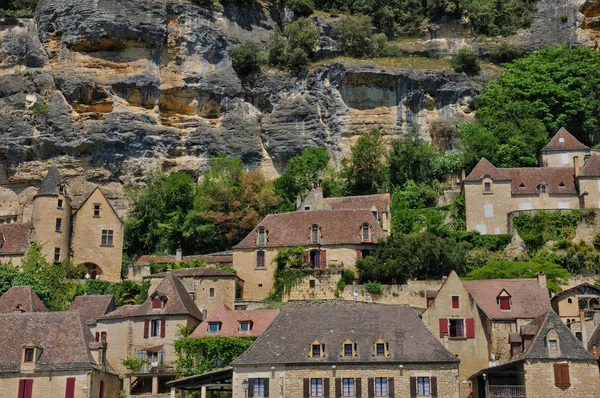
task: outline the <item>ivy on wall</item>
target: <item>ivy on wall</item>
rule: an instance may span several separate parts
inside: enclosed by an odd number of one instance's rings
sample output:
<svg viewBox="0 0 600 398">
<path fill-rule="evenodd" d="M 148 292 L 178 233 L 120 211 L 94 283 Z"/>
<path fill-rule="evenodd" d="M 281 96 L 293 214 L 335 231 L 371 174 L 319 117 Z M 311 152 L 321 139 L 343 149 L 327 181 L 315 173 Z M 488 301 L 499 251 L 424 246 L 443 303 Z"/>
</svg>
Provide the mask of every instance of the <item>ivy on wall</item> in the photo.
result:
<svg viewBox="0 0 600 398">
<path fill-rule="evenodd" d="M 521 214 L 513 218 L 513 225 L 527 245 L 534 249 L 540 249 L 547 241 L 557 241 L 563 239 L 572 240 L 575 236 L 576 230 L 579 224 L 583 221 L 590 222 L 595 216 L 595 212 L 587 210 L 572 210 L 570 211 L 553 211 L 549 212 L 541 211 L 534 214 Z"/>
</svg>

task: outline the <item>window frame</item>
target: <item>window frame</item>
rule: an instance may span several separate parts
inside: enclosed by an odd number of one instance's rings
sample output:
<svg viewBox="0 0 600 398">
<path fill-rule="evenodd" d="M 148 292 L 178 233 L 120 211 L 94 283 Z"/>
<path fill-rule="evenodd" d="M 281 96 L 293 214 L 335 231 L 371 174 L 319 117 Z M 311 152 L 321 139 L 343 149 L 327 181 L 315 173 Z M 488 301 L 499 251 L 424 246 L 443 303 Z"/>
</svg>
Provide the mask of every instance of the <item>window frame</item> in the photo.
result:
<svg viewBox="0 0 600 398">
<path fill-rule="evenodd" d="M 355 379 L 353 378 L 342 378 L 342 396 L 345 397 L 355 397 L 356 392 L 355 385 Z"/>
<path fill-rule="evenodd" d="M 558 341 L 554 339 L 550 340 L 548 340 L 548 345 L 549 349 L 554 351 L 558 351 Z"/>
<path fill-rule="evenodd" d="M 456 295 L 452 295 L 451 298 L 451 303 L 452 309 L 459 309 L 460 307 L 460 296 Z"/>
<path fill-rule="evenodd" d="M 484 192 L 492 192 L 491 186 L 491 182 L 490 181 L 486 181 L 485 183 L 484 181 Z"/>
<path fill-rule="evenodd" d="M 101 246 L 105 246 L 110 247 L 114 246 L 114 230 L 107 229 L 103 229 L 101 233 Z"/>
<path fill-rule="evenodd" d="M 33 348 L 25 348 L 24 351 L 24 355 L 23 362 L 26 363 L 34 363 L 35 361 L 35 349 Z M 28 359 L 28 354 L 30 354 L 31 358 L 32 359 Z"/>
<path fill-rule="evenodd" d="M 265 262 L 266 255 L 264 250 L 259 250 L 255 253 L 257 253 L 256 268 L 258 268 L 262 269 L 266 268 L 266 260 Z"/>
<path fill-rule="evenodd" d="M 368 223 L 364 223 L 361 227 L 361 234 L 362 242 L 369 242 L 371 241 L 370 236 L 370 226 Z"/>
<path fill-rule="evenodd" d="M 150 322 L 150 327 L 149 336 L 152 337 L 160 337 L 161 333 L 161 320 L 159 319 L 151 319 Z"/>
<path fill-rule="evenodd" d="M 310 397 L 322 397 L 324 396 L 324 392 L 323 379 L 321 378 L 311 378 L 310 381 Z"/>
<path fill-rule="evenodd" d="M 386 397 L 389 395 L 388 390 L 388 378 L 386 377 L 376 377 L 374 382 L 375 394 L 376 397 Z"/>
<path fill-rule="evenodd" d="M 93 204 L 93 217 L 96 218 L 100 218 L 101 205 L 99 204 Z"/>
<path fill-rule="evenodd" d="M 315 344 L 311 344 L 311 356 L 314 358 L 318 358 L 322 357 L 322 353 L 321 344 L 319 344 L 313 343 Z"/>
<path fill-rule="evenodd" d="M 258 231 L 258 245 L 260 246 L 264 246 L 266 243 L 267 239 L 266 232 L 265 228 L 261 227 Z"/>
<path fill-rule="evenodd" d="M 318 243 L 320 243 L 320 229 L 319 225 L 315 224 L 311 226 L 311 242 L 315 244 Z"/>
<path fill-rule="evenodd" d="M 344 343 L 343 348 L 344 357 L 353 357 L 354 352 L 354 348 L 352 343 Z M 349 353 L 348 351 L 349 348 Z"/>
<path fill-rule="evenodd" d="M 62 218 L 56 218 L 55 223 L 55 232 L 62 232 Z"/>
<path fill-rule="evenodd" d="M 63 199 L 58 199 L 57 202 L 57 209 L 58 209 L 62 210 L 63 208 Z"/>
<path fill-rule="evenodd" d="M 54 252 L 54 262 L 56 263 L 60 262 L 61 248 L 59 248 L 55 247 Z"/>
<path fill-rule="evenodd" d="M 253 388 L 253 397 L 265 397 L 265 390 L 266 380 L 268 380 L 269 379 L 261 378 L 256 378 L 254 379 Z"/>
<path fill-rule="evenodd" d="M 376 356 L 386 356 L 386 350 L 385 343 L 376 343 Z M 381 354 L 380 351 L 380 347 L 381 349 Z"/>
<path fill-rule="evenodd" d="M 427 376 L 421 376 L 423 377 L 418 377 L 416 378 L 417 388 L 417 396 L 431 396 L 431 378 Z"/>
<path fill-rule="evenodd" d="M 215 289 L 214 287 L 210 287 L 209 290 L 209 298 L 214 298 L 215 296 Z"/>
<path fill-rule="evenodd" d="M 499 304 L 501 311 L 509 311 L 511 310 L 510 297 L 499 297 Z M 506 303 L 506 307 L 508 308 L 503 308 L 503 304 Z"/>
<path fill-rule="evenodd" d="M 245 333 L 247 333 L 251 331 L 252 327 L 252 322 L 250 321 L 240 321 L 240 326 L 239 328 L 240 332 Z M 244 326 L 248 327 L 247 328 L 247 330 L 244 330 Z"/>
<path fill-rule="evenodd" d="M 466 323 L 464 318 L 449 318 L 448 321 L 448 337 L 452 339 L 466 339 Z M 452 321 L 457 322 L 457 323 L 455 327 L 455 335 L 458 328 L 458 322 L 461 322 L 461 328 L 460 326 L 461 335 L 458 335 L 452 336 Z"/>
<path fill-rule="evenodd" d="M 207 330 L 209 334 L 218 334 L 220 330 L 220 322 L 208 322 L 208 328 Z M 216 330 L 213 331 L 211 327 L 216 326 Z"/>
</svg>

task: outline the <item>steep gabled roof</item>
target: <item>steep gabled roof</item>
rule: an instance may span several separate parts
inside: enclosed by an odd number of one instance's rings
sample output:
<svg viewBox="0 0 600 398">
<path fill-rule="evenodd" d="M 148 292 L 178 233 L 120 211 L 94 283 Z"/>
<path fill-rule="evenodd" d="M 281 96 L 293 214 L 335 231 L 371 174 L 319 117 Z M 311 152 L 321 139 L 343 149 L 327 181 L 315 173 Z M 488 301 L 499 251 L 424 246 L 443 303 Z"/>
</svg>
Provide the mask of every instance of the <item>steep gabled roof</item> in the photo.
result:
<svg viewBox="0 0 600 398">
<path fill-rule="evenodd" d="M 444 347 L 427 329 L 421 320 L 409 306 L 373 305 L 302 307 L 290 307 L 283 309 L 272 323 L 246 352 L 233 362 L 233 366 L 244 365 L 292 364 L 312 365 L 326 363 L 373 363 L 388 364 L 393 363 L 458 364 L 459 360 Z M 357 357 L 346 358 L 340 356 L 342 344 L 347 340 L 357 344 Z M 314 340 L 324 345 L 324 358 L 309 358 L 309 350 Z M 388 344 L 389 356 L 373 356 L 374 344 L 380 339 Z"/>
<path fill-rule="evenodd" d="M 562 126 L 559 130 L 550 141 L 541 151 L 553 151 L 576 150 L 589 150 L 589 147 L 583 144 L 579 141 Z"/>
<path fill-rule="evenodd" d="M 600 155 L 593 153 L 581 169 L 578 177 L 600 177 Z"/>
<path fill-rule="evenodd" d="M 24 254 L 29 246 L 30 241 L 29 238 L 29 225 L 22 223 L 13 223 L 9 224 L 0 224 L 0 255 L 15 255 Z"/>
<path fill-rule="evenodd" d="M 466 182 L 478 182 L 482 181 L 485 177 L 489 177 L 494 181 L 509 181 L 510 177 L 504 173 L 502 169 L 497 168 L 490 162 L 486 158 L 482 158 L 471 172 L 465 179 Z"/>
<path fill-rule="evenodd" d="M 0 360 L 0 372 L 20 372 L 24 345 L 31 343 L 43 349 L 35 366 L 35 370 L 89 369 L 97 365 L 89 349 L 90 344 L 95 340 L 80 314 L 71 312 L 34 312 L 30 313 L 22 313 L 0 314 L 0 347 L 2 347 L 2 360 Z"/>
<path fill-rule="evenodd" d="M 87 295 L 85 296 L 77 296 L 73 301 L 69 310 L 75 313 L 77 310 L 86 321 L 98 318 L 107 314 L 115 309 L 114 299 L 112 295 Z"/>
<path fill-rule="evenodd" d="M 318 225 L 321 229 L 320 245 L 343 244 L 363 244 L 360 232 L 361 226 L 365 223 L 369 223 L 373 236 L 373 243 L 377 243 L 379 239 L 385 239 L 386 235 L 371 212 L 367 210 L 311 210 L 309 211 L 298 211 L 287 213 L 267 215 L 254 230 L 249 233 L 235 248 L 250 248 L 257 247 L 257 236 L 259 228 L 264 227 L 268 232 L 268 239 L 264 247 L 277 247 L 305 245 L 310 244 L 310 228 L 314 225 Z"/>
<path fill-rule="evenodd" d="M 533 278 L 531 279 L 496 279 L 484 280 L 462 281 L 465 287 L 478 306 L 489 318 L 494 319 L 535 318 L 551 308 L 548 290 L 545 286 L 540 286 L 537 279 Z M 501 310 L 497 300 L 498 295 L 505 289 L 511 296 L 511 307 L 509 311 Z"/>
<path fill-rule="evenodd" d="M 35 196 L 46 195 L 58 195 L 59 186 L 63 183 L 63 179 L 57 167 L 52 165 L 48 171 L 47 175 L 42 182 L 38 191 Z"/>
<path fill-rule="evenodd" d="M 273 321 L 279 313 L 279 310 L 232 310 L 224 304 L 220 304 L 201 324 L 200 323 L 189 337 L 196 338 L 211 336 L 230 337 L 237 337 L 260 336 L 264 331 Z M 221 328 L 217 334 L 212 334 L 208 333 L 208 324 L 212 322 L 221 322 Z M 240 322 L 247 321 L 253 322 L 250 332 L 240 332 Z"/>
<path fill-rule="evenodd" d="M 547 189 L 547 193 L 552 195 L 561 194 L 568 194 L 570 195 L 577 194 L 577 190 L 575 184 L 574 170 L 570 167 L 564 168 L 539 167 L 537 168 L 511 168 L 499 169 L 511 179 L 511 192 L 513 195 L 524 194 L 530 195 L 539 193 L 539 185 L 545 182 Z"/>
<path fill-rule="evenodd" d="M 103 316 L 98 317 L 97 320 L 107 320 L 112 319 L 127 318 L 135 316 L 136 311 L 140 308 L 140 305 L 124 305 L 119 307 L 115 310 Z"/>
<path fill-rule="evenodd" d="M 597 291 L 600 296 L 600 287 L 594 285 L 589 283 L 583 283 L 576 286 L 558 292 L 552 297 L 551 301 L 555 301 L 566 294 L 572 292 L 576 292 L 579 294 L 589 294 L 590 290 L 594 295 Z"/>
<path fill-rule="evenodd" d="M 99 186 L 96 186 L 95 189 L 90 192 L 90 193 L 79 206 L 73 206 L 71 207 L 75 208 L 75 212 L 72 214 L 75 215 L 82 208 L 83 208 L 85 204 L 92 195 L 97 191 L 99 191 L 102 196 L 109 206 L 112 211 L 121 222 L 122 222 L 121 218 L 120 217 L 102 190 Z"/>
<path fill-rule="evenodd" d="M 12 313 L 18 308 L 25 312 L 46 312 L 47 310 L 44 304 L 30 286 L 13 286 L 4 295 L 0 296 L 0 313 Z"/>
<path fill-rule="evenodd" d="M 537 327 L 537 332 L 530 347 L 525 353 L 521 355 L 521 359 L 558 359 L 549 355 L 546 340 L 547 334 L 553 329 L 558 335 L 560 350 L 560 354 L 559 359 L 583 360 L 596 360 L 597 358 L 590 354 L 577 338 L 572 333 L 557 314 L 553 310 L 548 310 L 531 323 Z"/>
</svg>

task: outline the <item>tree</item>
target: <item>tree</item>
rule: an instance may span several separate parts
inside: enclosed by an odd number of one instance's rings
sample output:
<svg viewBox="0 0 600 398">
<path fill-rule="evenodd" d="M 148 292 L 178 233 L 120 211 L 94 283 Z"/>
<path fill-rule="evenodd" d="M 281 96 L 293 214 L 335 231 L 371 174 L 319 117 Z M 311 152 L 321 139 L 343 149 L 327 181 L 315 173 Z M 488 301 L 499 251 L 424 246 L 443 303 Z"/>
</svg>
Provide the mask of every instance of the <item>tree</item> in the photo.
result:
<svg viewBox="0 0 600 398">
<path fill-rule="evenodd" d="M 372 130 L 371 132 L 361 135 L 354 146 L 351 149 L 351 156 L 343 161 L 343 167 L 342 174 L 346 180 L 348 193 L 355 195 L 373 194 L 385 189 L 387 186 L 387 176 L 385 160 L 385 149 L 381 134 L 378 130 Z"/>
<path fill-rule="evenodd" d="M 287 4 L 292 11 L 297 16 L 302 17 L 306 17 L 310 16 L 313 12 L 314 4 L 313 0 L 287 0 Z"/>
<path fill-rule="evenodd" d="M 436 153 L 431 144 L 420 137 L 417 129 L 411 129 L 400 138 L 393 142 L 388 161 L 389 165 L 390 183 L 391 187 L 402 187 L 410 180 L 419 183 L 426 183 L 431 179 L 432 163 L 436 155 Z"/>
<path fill-rule="evenodd" d="M 451 64 L 456 72 L 463 72 L 469 75 L 475 75 L 479 73 L 481 67 L 480 66 L 478 57 L 471 50 L 463 48 L 458 51 L 458 53 L 453 56 L 451 60 Z"/>
<path fill-rule="evenodd" d="M 247 41 L 246 43 L 232 48 L 231 54 L 232 62 L 232 66 L 236 72 L 242 76 L 245 76 L 260 71 L 260 47 L 254 41 Z"/>
<path fill-rule="evenodd" d="M 298 49 L 302 50 L 306 55 L 307 58 L 312 58 L 316 51 L 319 39 L 319 32 L 314 22 L 307 18 L 300 18 L 295 21 L 287 25 L 284 30 L 286 36 L 288 40 L 291 53 Z"/>
<path fill-rule="evenodd" d="M 342 18 L 333 24 L 333 32 L 338 42 L 339 47 L 344 54 L 355 57 L 359 57 L 370 56 L 373 52 L 372 40 L 373 32 L 372 20 L 369 16 L 363 15 L 356 15 Z"/>
</svg>

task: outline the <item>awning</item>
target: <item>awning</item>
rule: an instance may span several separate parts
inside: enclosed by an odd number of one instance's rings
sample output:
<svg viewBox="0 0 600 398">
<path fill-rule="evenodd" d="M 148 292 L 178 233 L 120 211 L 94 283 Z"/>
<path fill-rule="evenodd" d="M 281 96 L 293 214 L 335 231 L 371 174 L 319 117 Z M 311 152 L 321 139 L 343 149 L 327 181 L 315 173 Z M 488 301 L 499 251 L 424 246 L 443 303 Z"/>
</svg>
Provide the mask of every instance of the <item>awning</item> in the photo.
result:
<svg viewBox="0 0 600 398">
<path fill-rule="evenodd" d="M 226 386 L 231 386 L 231 382 L 233 375 L 233 368 L 231 367 L 215 370 L 203 373 L 204 374 L 190 376 L 171 381 L 166 383 L 167 386 L 179 389 L 194 390 L 199 389 L 204 386 L 216 387 L 215 384 L 225 387 Z"/>
<path fill-rule="evenodd" d="M 148 352 L 159 352 L 163 349 L 163 345 L 159 345 L 157 346 L 156 346 L 144 348 L 142 349 Z"/>
</svg>

